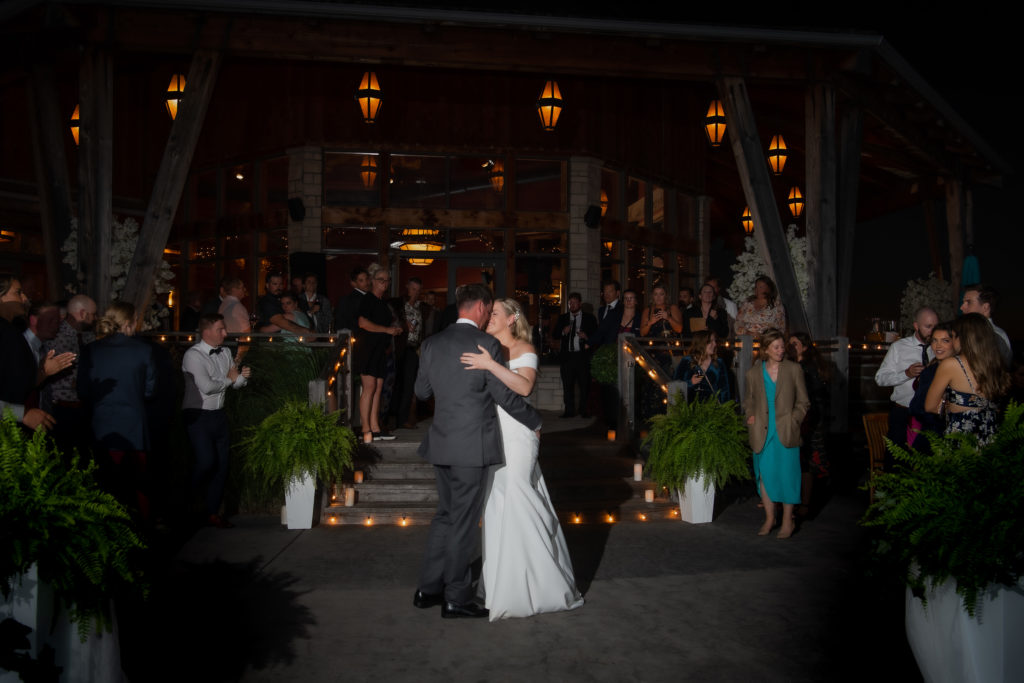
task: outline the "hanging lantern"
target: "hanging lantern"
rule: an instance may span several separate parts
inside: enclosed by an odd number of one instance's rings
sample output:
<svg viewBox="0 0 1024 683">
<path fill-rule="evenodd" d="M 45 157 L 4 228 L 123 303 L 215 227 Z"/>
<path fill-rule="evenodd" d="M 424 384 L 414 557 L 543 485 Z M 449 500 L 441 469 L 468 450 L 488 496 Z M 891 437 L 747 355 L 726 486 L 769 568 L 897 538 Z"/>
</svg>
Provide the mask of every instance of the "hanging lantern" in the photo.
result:
<svg viewBox="0 0 1024 683">
<path fill-rule="evenodd" d="M 437 252 L 442 250 L 443 246 L 434 240 L 440 233 L 438 229 L 420 228 L 406 228 L 400 233 L 403 240 L 410 239 L 414 241 L 403 241 L 397 247 L 403 251 Z M 432 258 L 414 257 L 407 260 L 410 265 L 421 266 L 426 266 L 434 262 Z"/>
<path fill-rule="evenodd" d="M 181 74 L 175 74 L 172 77 L 167 89 L 165 105 L 168 113 L 172 120 L 175 119 L 183 92 L 185 88 L 185 77 Z"/>
<path fill-rule="evenodd" d="M 488 175 L 491 185 L 495 192 L 501 193 L 503 190 L 504 182 L 503 161 L 497 160 L 490 162 L 490 168 Z"/>
<path fill-rule="evenodd" d="M 788 150 L 782 135 L 777 135 L 772 138 L 769 147 L 768 156 L 768 160 L 774 174 L 778 175 L 782 174 L 788 155 Z"/>
<path fill-rule="evenodd" d="M 601 217 L 605 216 L 607 212 L 609 203 L 607 192 L 605 190 L 601 190 L 600 195 L 600 203 Z"/>
<path fill-rule="evenodd" d="M 76 147 L 79 145 L 80 127 L 79 128 L 80 116 L 80 106 L 77 104 L 70 118 L 71 123 L 70 128 Z"/>
<path fill-rule="evenodd" d="M 364 73 L 355 97 L 360 107 L 364 122 L 368 124 L 374 123 L 382 103 L 381 90 L 375 72 L 369 71 Z"/>
<path fill-rule="evenodd" d="M 536 104 L 537 110 L 541 120 L 542 125 L 545 131 L 553 131 L 557 124 L 563 106 L 563 102 L 557 82 L 553 80 L 548 80 L 545 85 L 539 98 Z"/>
<path fill-rule="evenodd" d="M 377 171 L 377 160 L 375 155 L 367 155 L 362 158 L 361 169 L 360 173 L 364 187 L 367 190 L 374 188 Z"/>
<path fill-rule="evenodd" d="M 715 100 L 710 103 L 708 111 L 705 118 L 705 126 L 706 134 L 712 147 L 720 147 L 723 140 L 726 128 L 726 121 L 724 111 L 720 100 Z"/>
<path fill-rule="evenodd" d="M 749 206 L 744 209 L 742 216 L 741 221 L 745 234 L 750 235 L 753 233 L 754 228 L 754 224 L 751 212 Z"/>
<path fill-rule="evenodd" d="M 804 208 L 804 201 L 803 196 L 798 186 L 794 186 L 790 190 L 787 203 L 793 216 L 798 217 L 801 215 Z"/>
</svg>

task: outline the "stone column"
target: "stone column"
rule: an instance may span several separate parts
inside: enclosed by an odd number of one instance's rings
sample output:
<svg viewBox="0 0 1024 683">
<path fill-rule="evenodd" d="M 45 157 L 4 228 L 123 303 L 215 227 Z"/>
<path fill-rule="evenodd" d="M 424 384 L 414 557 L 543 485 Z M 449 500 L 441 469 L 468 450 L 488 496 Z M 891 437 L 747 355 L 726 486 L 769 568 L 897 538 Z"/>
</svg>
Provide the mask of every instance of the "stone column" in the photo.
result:
<svg viewBox="0 0 1024 683">
<path fill-rule="evenodd" d="M 567 294 L 572 291 L 579 291 L 584 304 L 593 304 L 593 314 L 601 304 L 600 260 L 601 256 L 600 227 L 590 228 L 584 224 L 584 216 L 589 206 L 600 206 L 601 161 L 591 157 L 574 156 L 569 159 L 569 207 L 568 268 L 569 274 Z"/>
<path fill-rule="evenodd" d="M 322 236 L 321 213 L 323 193 L 323 157 L 322 148 L 317 146 L 305 146 L 288 149 L 289 163 L 289 175 L 288 192 L 289 200 L 300 199 L 304 208 L 304 218 L 297 222 L 289 211 L 288 244 L 289 253 L 300 252 L 322 252 Z"/>
</svg>

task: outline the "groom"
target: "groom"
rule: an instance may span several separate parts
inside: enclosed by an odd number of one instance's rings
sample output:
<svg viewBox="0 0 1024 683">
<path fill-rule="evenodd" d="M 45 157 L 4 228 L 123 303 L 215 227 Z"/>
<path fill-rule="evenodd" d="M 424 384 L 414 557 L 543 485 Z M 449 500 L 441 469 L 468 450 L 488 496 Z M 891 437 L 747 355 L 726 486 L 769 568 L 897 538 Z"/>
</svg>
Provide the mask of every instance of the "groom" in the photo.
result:
<svg viewBox="0 0 1024 683">
<path fill-rule="evenodd" d="M 491 290 L 481 284 L 469 284 L 457 289 L 458 322 L 422 342 L 420 364 L 414 391 L 422 401 L 435 395 L 435 413 L 429 432 L 419 448 L 419 454 L 434 465 L 439 498 L 438 510 L 431 524 L 426 551 L 413 604 L 420 609 L 442 604 L 442 618 L 487 617 L 488 611 L 475 603 L 470 566 L 477 556 L 481 512 L 488 466 L 504 462 L 502 440 L 495 403 L 499 404 L 514 418 L 533 430 L 540 429 L 541 418 L 533 408 L 490 373 L 467 371 L 459 357 L 466 352 L 478 353 L 480 345 L 501 362 L 500 343 L 482 330 L 490 316 L 492 304 Z"/>
</svg>

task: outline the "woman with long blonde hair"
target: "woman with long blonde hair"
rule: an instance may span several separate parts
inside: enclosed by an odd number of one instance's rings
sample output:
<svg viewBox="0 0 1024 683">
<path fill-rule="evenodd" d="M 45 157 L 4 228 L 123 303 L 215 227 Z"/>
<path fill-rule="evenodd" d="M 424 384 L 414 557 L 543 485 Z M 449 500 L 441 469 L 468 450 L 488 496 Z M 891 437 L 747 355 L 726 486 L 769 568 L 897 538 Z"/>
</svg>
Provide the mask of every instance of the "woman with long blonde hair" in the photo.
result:
<svg viewBox="0 0 1024 683">
<path fill-rule="evenodd" d="M 492 468 L 489 474 L 483 517 L 483 567 L 480 581 L 491 620 L 572 609 L 584 603 L 576 586 L 565 540 L 538 464 L 539 435 L 515 420 L 498 406 L 505 463 Z M 495 300 L 486 331 L 501 343 L 508 367 L 480 348 L 481 353 L 465 353 L 460 357 L 467 370 L 483 370 L 489 372 L 522 397 L 532 392 L 537 376 L 538 359 L 531 341 L 531 330 L 521 305 L 512 298 Z"/>
</svg>

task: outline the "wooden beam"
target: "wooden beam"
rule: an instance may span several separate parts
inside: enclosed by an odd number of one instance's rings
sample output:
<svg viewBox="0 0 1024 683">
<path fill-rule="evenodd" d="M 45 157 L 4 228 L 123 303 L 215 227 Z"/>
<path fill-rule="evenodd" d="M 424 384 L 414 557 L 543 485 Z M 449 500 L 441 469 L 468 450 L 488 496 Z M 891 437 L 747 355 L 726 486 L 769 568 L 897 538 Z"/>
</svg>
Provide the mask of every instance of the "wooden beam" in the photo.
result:
<svg viewBox="0 0 1024 683">
<path fill-rule="evenodd" d="M 763 147 L 759 137 L 744 79 L 736 77 L 722 77 L 717 80 L 719 96 L 725 109 L 729 129 L 728 133 L 742 184 L 755 223 L 755 236 L 766 259 L 769 274 L 777 284 L 787 315 L 789 328 L 795 330 L 811 330 L 800 294 L 786 236 L 774 197 Z"/>
<path fill-rule="evenodd" d="M 46 285 L 47 298 L 53 300 L 61 298 L 62 292 L 61 283 L 74 273 L 60 258 L 60 248 L 70 231 L 72 215 L 70 183 L 65 154 L 64 137 L 67 130 L 60 109 L 54 72 L 51 65 L 35 64 L 31 70 L 29 80 L 29 102 L 33 141 L 33 150 L 39 198 L 40 216 L 47 274 Z"/>
<path fill-rule="evenodd" d="M 112 57 L 102 48 L 90 47 L 85 50 L 80 68 L 79 95 L 80 109 L 79 182 L 79 247 L 78 251 L 79 271 L 84 273 L 84 292 L 95 300 L 101 314 L 110 300 L 111 227 L 112 223 L 112 188 L 113 80 Z"/>
<path fill-rule="evenodd" d="M 857 217 L 861 154 L 863 135 L 863 111 L 855 105 L 843 111 L 840 122 L 837 219 L 838 225 L 837 252 L 837 330 L 839 336 L 848 336 L 849 303 L 851 292 L 855 230 Z"/>
<path fill-rule="evenodd" d="M 808 88 L 805 101 L 805 150 L 807 187 L 805 215 L 806 219 L 808 286 L 807 310 L 812 338 L 819 339 L 834 337 L 837 333 L 836 315 L 837 271 L 836 169 L 835 90 L 830 84 L 816 83 Z"/>
<path fill-rule="evenodd" d="M 974 284 L 972 283 L 962 283 L 961 279 L 964 256 L 964 231 L 965 199 L 962 181 L 948 178 L 945 183 L 946 193 L 946 216 L 949 241 L 950 263 L 950 281 L 952 285 L 952 297 L 958 297 L 963 284 Z"/>
<path fill-rule="evenodd" d="M 196 50 L 186 80 L 186 88 L 168 139 L 145 215 L 122 297 L 134 304 L 140 317 L 150 303 L 153 282 L 163 254 L 189 170 L 222 59 L 218 51 Z"/>
</svg>

